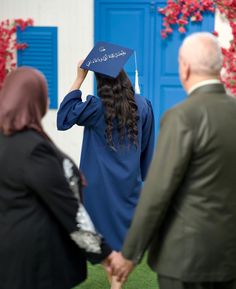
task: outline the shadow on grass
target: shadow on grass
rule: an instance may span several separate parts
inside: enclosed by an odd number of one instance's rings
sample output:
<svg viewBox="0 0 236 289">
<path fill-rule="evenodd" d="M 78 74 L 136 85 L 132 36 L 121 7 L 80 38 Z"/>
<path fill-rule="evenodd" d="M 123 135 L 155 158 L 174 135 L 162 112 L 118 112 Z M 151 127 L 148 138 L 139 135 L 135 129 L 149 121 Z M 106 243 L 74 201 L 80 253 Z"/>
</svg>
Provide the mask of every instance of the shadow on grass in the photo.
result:
<svg viewBox="0 0 236 289">
<path fill-rule="evenodd" d="M 128 280 L 123 287 L 123 289 L 158 289 L 157 280 L 156 274 L 150 270 L 150 269 L 146 263 L 146 257 L 145 257 L 140 265 L 138 265 L 134 271 L 131 274 Z M 79 286 L 74 288 L 75 289 L 110 289 L 109 284 L 106 277 L 106 274 L 101 265 L 99 265 L 93 266 L 89 264 L 88 269 L 88 277 L 86 281 Z"/>
</svg>

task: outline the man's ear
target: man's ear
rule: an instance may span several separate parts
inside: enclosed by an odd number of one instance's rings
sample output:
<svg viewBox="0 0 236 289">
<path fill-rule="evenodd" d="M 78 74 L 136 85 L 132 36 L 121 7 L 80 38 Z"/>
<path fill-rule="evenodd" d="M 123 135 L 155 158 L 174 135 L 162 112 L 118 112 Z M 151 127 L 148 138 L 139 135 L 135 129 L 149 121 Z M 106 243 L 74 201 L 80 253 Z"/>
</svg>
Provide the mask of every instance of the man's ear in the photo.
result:
<svg viewBox="0 0 236 289">
<path fill-rule="evenodd" d="M 188 63 L 184 62 L 182 64 L 182 77 L 184 81 L 188 81 L 188 80 L 190 77 L 191 72 L 190 65 Z"/>
</svg>

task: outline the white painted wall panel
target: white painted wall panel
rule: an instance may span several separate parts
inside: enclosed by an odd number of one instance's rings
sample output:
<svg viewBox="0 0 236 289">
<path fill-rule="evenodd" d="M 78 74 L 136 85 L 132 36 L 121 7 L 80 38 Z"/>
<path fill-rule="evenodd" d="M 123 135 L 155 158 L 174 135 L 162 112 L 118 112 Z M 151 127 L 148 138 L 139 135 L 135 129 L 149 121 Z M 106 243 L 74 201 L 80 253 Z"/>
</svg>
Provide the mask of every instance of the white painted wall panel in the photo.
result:
<svg viewBox="0 0 236 289">
<path fill-rule="evenodd" d="M 232 40 L 232 34 L 231 27 L 230 27 L 228 22 L 226 18 L 217 11 L 215 17 L 215 32 L 216 30 L 219 34 L 219 40 L 222 47 L 228 48 L 230 43 L 230 40 Z"/>
</svg>

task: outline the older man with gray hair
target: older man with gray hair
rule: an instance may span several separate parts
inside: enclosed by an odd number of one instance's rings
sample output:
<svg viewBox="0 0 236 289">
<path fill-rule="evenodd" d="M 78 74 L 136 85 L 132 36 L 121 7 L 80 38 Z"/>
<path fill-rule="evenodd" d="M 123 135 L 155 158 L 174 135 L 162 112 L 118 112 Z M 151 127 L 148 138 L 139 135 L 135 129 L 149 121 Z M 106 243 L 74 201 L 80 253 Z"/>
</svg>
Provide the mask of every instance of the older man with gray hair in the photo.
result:
<svg viewBox="0 0 236 289">
<path fill-rule="evenodd" d="M 236 160 L 236 101 L 227 95 L 219 79 L 220 72 L 222 65 L 221 50 L 216 38 L 208 33 L 197 33 L 185 38 L 179 52 L 179 71 L 181 82 L 188 95 L 188 99 L 167 112 L 161 122 L 161 126 L 156 154 L 145 185 L 130 229 L 127 235 L 122 251 L 122 256 L 111 259 L 111 266 L 118 279 L 125 280 L 128 274 L 141 259 L 146 249 L 149 250 L 148 263 L 153 270 L 158 273 L 160 289 L 229 289 L 236 288 Z"/>
</svg>

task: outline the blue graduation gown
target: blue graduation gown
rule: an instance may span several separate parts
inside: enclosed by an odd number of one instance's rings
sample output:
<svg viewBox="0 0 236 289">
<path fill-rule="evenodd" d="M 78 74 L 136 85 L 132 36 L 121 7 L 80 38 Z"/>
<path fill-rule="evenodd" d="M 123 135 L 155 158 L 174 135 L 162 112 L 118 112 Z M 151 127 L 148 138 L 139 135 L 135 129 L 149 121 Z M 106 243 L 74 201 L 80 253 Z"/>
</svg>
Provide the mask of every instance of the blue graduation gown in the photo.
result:
<svg viewBox="0 0 236 289">
<path fill-rule="evenodd" d="M 126 233 L 130 225 L 135 208 L 138 201 L 141 188 L 149 167 L 152 158 L 154 146 L 154 118 L 151 103 L 147 100 L 139 95 L 135 95 L 135 100 L 138 107 L 139 120 L 138 123 L 138 147 L 131 146 L 116 146 L 115 150 L 108 146 L 104 135 L 106 126 L 104 118 L 104 109 L 100 98 L 90 95 L 88 96 L 86 101 L 82 102 L 80 90 L 74 90 L 66 95 L 60 106 L 57 117 L 57 126 L 59 130 L 67 130 L 75 124 L 85 127 L 81 157 L 80 167 L 88 182 L 88 186 L 84 189 L 84 204 L 94 223 L 98 231 L 102 234 L 113 249 L 120 250 L 122 246 Z M 118 140 L 118 132 L 114 131 L 113 140 Z"/>
</svg>

